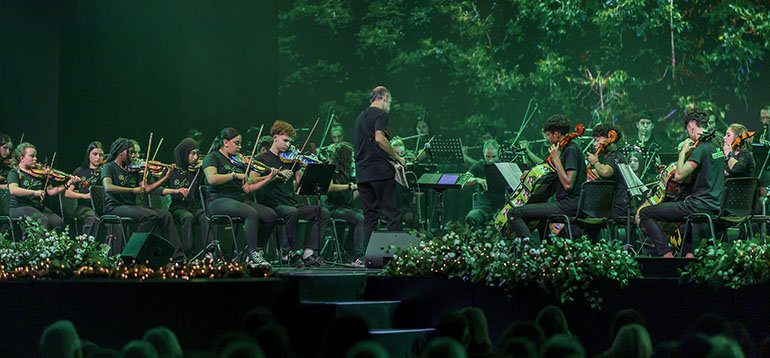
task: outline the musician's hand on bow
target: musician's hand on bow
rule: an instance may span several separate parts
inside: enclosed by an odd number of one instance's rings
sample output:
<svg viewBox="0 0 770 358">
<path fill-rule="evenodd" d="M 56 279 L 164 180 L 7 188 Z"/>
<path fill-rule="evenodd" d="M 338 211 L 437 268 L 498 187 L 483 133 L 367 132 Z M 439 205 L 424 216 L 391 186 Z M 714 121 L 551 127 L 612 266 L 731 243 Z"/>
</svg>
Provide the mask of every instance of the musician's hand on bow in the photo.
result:
<svg viewBox="0 0 770 358">
<path fill-rule="evenodd" d="M 560 159 L 559 154 L 559 148 L 558 144 L 552 144 L 549 148 L 549 153 L 552 159 L 557 160 L 555 159 Z"/>
<path fill-rule="evenodd" d="M 596 154 L 594 153 L 590 153 L 590 151 L 587 155 L 589 163 L 592 165 L 594 165 L 598 162 L 598 158 Z"/>
<path fill-rule="evenodd" d="M 286 179 L 291 179 L 292 175 L 292 171 L 289 169 L 284 169 L 282 170 L 281 170 L 277 173 L 282 177 Z M 272 170 L 271 171 L 272 173 Z"/>
<path fill-rule="evenodd" d="M 267 180 L 271 181 L 276 179 L 279 175 L 280 177 L 280 172 L 275 168 L 270 168 L 270 173 L 266 175 Z"/>
<path fill-rule="evenodd" d="M 42 200 L 44 199 L 45 195 L 45 190 L 34 190 L 33 193 L 34 193 L 33 195 L 40 198 Z"/>
<path fill-rule="evenodd" d="M 685 154 L 690 150 L 692 143 L 692 142 L 689 138 L 681 143 L 682 145 L 680 151 L 680 155 Z"/>
<path fill-rule="evenodd" d="M 70 177 L 66 184 L 67 187 L 69 187 L 73 185 L 76 182 L 80 180 L 78 177 L 73 175 L 73 176 Z"/>
<path fill-rule="evenodd" d="M 177 193 L 182 195 L 183 197 L 187 198 L 189 193 L 189 190 L 190 189 L 182 187 L 184 188 L 179 188 L 177 189 Z"/>
<path fill-rule="evenodd" d="M 725 157 L 727 157 L 729 153 L 732 153 L 732 146 L 730 144 L 726 144 L 726 142 L 723 146 L 723 149 Z"/>
</svg>

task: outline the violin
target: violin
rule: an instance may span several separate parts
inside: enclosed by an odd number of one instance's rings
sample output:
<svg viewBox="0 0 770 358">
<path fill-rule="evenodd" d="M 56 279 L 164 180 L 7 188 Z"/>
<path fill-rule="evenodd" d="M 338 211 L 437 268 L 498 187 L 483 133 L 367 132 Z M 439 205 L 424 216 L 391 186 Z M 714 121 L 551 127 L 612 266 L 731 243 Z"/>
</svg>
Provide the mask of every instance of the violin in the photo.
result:
<svg viewBox="0 0 770 358">
<path fill-rule="evenodd" d="M 607 148 L 618 140 L 618 133 L 614 130 L 610 130 L 608 133 L 608 140 L 600 144 L 598 149 L 595 154 L 597 156 L 606 152 Z M 593 166 L 589 163 L 587 167 L 587 181 L 592 181 L 600 178 L 593 168 L 590 167 Z"/>
<path fill-rule="evenodd" d="M 250 170 L 255 172 L 261 176 L 270 174 L 272 168 L 259 161 L 253 160 L 250 167 Z M 248 157 L 239 154 L 237 155 L 232 155 L 228 158 L 232 164 L 239 168 L 245 169 L 249 162 L 250 161 Z"/>
<path fill-rule="evenodd" d="M 301 154 L 296 149 L 292 151 L 280 153 L 279 157 L 283 163 L 292 163 L 296 162 L 300 164 L 304 167 L 310 164 L 320 164 L 323 162 L 314 155 L 305 155 Z"/>
<path fill-rule="evenodd" d="M 48 178 L 54 181 L 60 182 L 68 180 L 71 178 L 75 178 L 76 182 L 77 182 L 83 187 L 88 187 L 89 183 L 82 179 L 71 174 L 55 169 L 45 166 L 39 165 L 28 169 L 29 174 L 38 179 Z"/>
<path fill-rule="evenodd" d="M 130 163 L 127 167 L 129 171 L 136 172 L 145 170 L 145 166 L 151 174 L 155 176 L 161 176 L 166 169 L 179 169 L 175 164 L 167 164 L 157 161 L 149 161 L 149 165 L 145 165 L 145 161 L 140 159 Z"/>
<path fill-rule="evenodd" d="M 751 132 L 747 131 L 748 132 L 744 132 L 741 136 L 736 137 L 731 146 L 733 151 L 734 152 L 739 149 L 739 148 L 742 143 L 742 142 L 751 137 L 754 136 L 755 132 Z"/>
</svg>

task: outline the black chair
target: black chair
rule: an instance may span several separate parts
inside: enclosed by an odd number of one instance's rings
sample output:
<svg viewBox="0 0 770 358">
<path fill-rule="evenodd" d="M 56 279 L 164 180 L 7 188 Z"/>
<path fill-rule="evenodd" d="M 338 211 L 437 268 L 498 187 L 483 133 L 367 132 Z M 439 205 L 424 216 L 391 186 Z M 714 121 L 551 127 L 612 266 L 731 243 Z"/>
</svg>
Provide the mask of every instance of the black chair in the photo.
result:
<svg viewBox="0 0 770 358">
<path fill-rule="evenodd" d="M 615 192 L 615 182 L 608 180 L 594 180 L 582 184 L 576 215 L 573 217 L 563 214 L 557 214 L 551 215 L 548 219 L 546 227 L 549 228 L 551 223 L 564 223 L 567 229 L 569 239 L 573 238 L 571 227 L 572 222 L 581 226 L 595 226 L 607 224 L 612 211 Z"/>
<path fill-rule="evenodd" d="M 93 186 L 90 191 L 92 207 L 96 217 L 99 222 L 95 231 L 95 237 L 98 237 L 99 228 L 103 224 L 112 224 L 106 228 L 108 228 L 108 233 L 106 239 L 106 243 L 113 249 L 112 243 L 114 236 L 112 232 L 113 225 L 118 225 L 120 229 L 122 243 L 122 247 L 125 247 L 127 241 L 128 233 L 124 224 L 135 223 L 137 222 L 129 217 L 123 217 L 116 215 L 105 215 L 104 210 L 105 192 L 103 186 Z M 120 247 L 120 250 L 115 250 L 114 255 L 123 250 Z"/>
<path fill-rule="evenodd" d="M 685 216 L 684 220 L 685 226 L 684 232 L 682 236 L 682 247 L 694 222 L 699 223 L 707 222 L 709 226 L 711 237 L 716 239 L 716 235 L 714 223 L 715 222 L 728 226 L 732 226 L 746 224 L 751 217 L 758 199 L 758 190 L 759 182 L 757 178 L 749 177 L 744 178 L 730 178 L 725 181 L 725 186 L 720 205 L 719 211 L 716 215 L 705 213 L 695 213 Z M 684 250 L 680 250 L 680 255 L 683 254 Z"/>
<path fill-rule="evenodd" d="M 22 221 L 24 218 L 12 218 L 10 215 L 10 209 L 11 195 L 9 189 L 3 187 L 0 191 L 0 223 L 5 222 L 9 223 L 9 228 L 11 232 L 12 240 L 16 242 L 14 227 L 13 223 Z"/>
<path fill-rule="evenodd" d="M 210 233 L 211 235 L 212 226 L 225 225 L 229 226 L 232 234 L 233 244 L 233 260 L 237 259 L 241 253 L 238 248 L 237 241 L 237 233 L 239 226 L 245 222 L 245 219 L 241 217 L 218 214 L 212 215 L 209 211 L 208 205 L 209 199 L 209 191 L 212 186 L 204 185 L 199 186 L 199 194 L 206 219 L 208 223 L 208 228 L 203 240 L 205 244 L 208 240 Z M 190 260 L 194 260 L 209 250 L 215 247 L 222 260 L 225 260 L 224 253 L 218 240 L 217 234 L 216 230 L 214 239 L 210 242 L 197 254 Z"/>
<path fill-rule="evenodd" d="M 72 223 L 72 228 L 74 228 L 74 235 L 77 236 L 79 235 L 78 223 L 78 219 L 75 213 L 78 203 L 76 199 L 66 197 L 65 192 L 63 191 L 58 194 L 59 200 L 59 207 L 61 216 L 66 224 Z"/>
</svg>

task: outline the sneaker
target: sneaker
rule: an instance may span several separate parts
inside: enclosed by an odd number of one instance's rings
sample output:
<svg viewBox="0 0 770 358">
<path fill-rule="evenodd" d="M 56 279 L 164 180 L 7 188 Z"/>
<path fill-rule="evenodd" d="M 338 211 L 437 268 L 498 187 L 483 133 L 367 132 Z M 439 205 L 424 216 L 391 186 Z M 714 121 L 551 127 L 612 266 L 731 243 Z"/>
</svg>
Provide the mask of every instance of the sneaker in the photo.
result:
<svg viewBox="0 0 770 358">
<path fill-rule="evenodd" d="M 216 258 L 214 254 L 215 253 L 208 251 L 210 252 L 206 252 L 203 257 L 204 262 L 216 262 Z"/>
<path fill-rule="evenodd" d="M 248 259 L 248 263 L 252 264 L 261 265 L 265 264 L 269 265 L 269 263 L 265 260 L 263 255 L 262 250 L 256 251 L 257 250 L 253 250 L 249 251 Z"/>
<path fill-rule="evenodd" d="M 314 254 L 307 258 L 303 258 L 302 260 L 303 262 L 305 267 L 312 267 L 314 266 L 317 267 L 326 265 L 322 258 L 319 257 Z"/>
<path fill-rule="evenodd" d="M 302 255 L 296 254 L 291 257 L 291 263 L 290 261 L 291 266 L 296 267 L 300 267 L 304 266 L 303 260 L 301 256 Z"/>
<path fill-rule="evenodd" d="M 362 259 L 359 258 L 349 264 L 350 266 L 358 268 L 362 268 L 366 266 L 364 264 L 362 260 Z"/>
</svg>

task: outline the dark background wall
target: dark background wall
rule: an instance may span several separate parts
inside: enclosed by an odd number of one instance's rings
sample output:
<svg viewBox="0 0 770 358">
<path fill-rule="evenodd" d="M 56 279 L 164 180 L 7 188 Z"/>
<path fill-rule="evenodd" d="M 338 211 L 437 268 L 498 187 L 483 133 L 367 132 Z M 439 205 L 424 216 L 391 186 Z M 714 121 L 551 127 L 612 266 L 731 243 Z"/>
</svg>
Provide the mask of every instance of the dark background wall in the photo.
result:
<svg viewBox="0 0 770 358">
<path fill-rule="evenodd" d="M 262 123 L 270 124 L 278 116 L 277 99 L 277 1 L 191 1 L 182 3 L 169 1 L 4 1 L 0 2 L 0 17 L 2 52 L 0 59 L 0 132 L 9 133 L 16 144 L 23 131 L 26 139 L 39 147 L 39 161 L 58 151 L 55 167 L 70 170 L 79 164 L 90 140 L 100 140 L 107 146 L 119 136 L 137 139 L 145 149 L 150 131 L 155 133 L 154 143 L 165 138 L 157 159 L 170 162 L 174 146 L 193 128 L 203 131 L 205 148 L 222 127 L 231 126 L 244 130 Z"/>
</svg>

